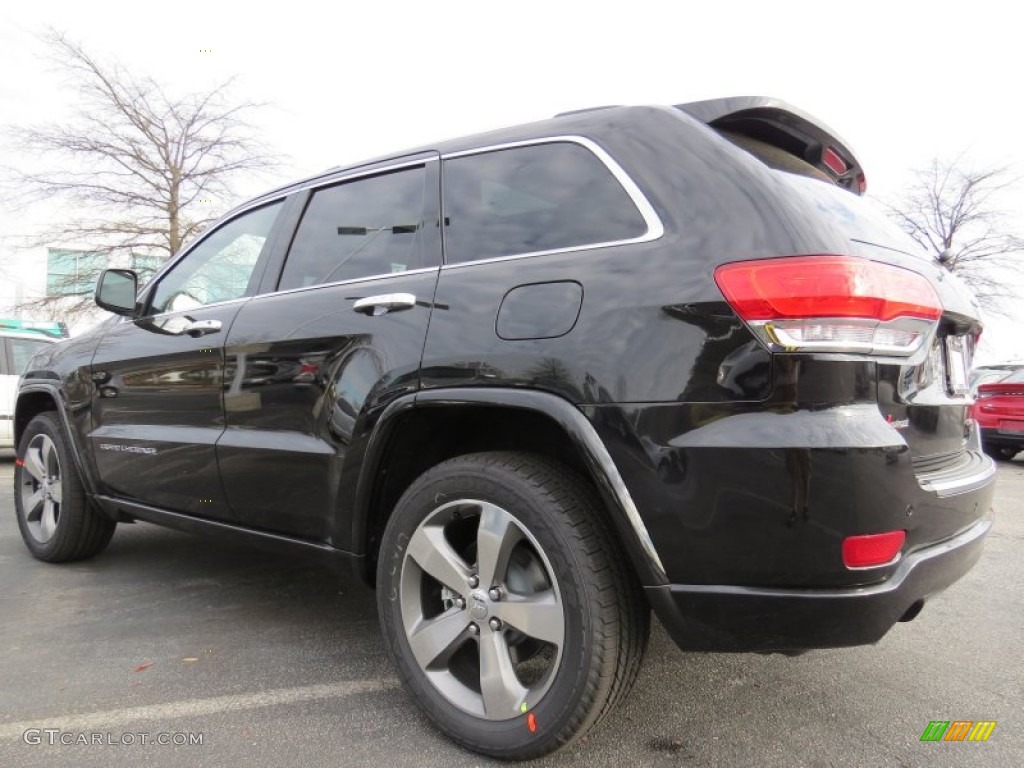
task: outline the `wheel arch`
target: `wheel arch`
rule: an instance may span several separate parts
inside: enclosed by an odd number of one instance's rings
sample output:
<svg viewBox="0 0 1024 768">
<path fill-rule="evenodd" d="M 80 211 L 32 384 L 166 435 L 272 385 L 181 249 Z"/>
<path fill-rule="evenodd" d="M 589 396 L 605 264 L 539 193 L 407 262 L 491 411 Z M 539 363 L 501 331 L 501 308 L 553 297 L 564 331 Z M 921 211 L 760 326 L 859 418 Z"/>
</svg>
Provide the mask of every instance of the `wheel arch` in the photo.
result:
<svg viewBox="0 0 1024 768">
<path fill-rule="evenodd" d="M 16 452 L 25 430 L 30 422 L 39 414 L 46 411 L 55 411 L 61 422 L 65 435 L 70 443 L 69 449 L 87 493 L 91 495 L 95 492 L 94 478 L 83 456 L 77 433 L 70 420 L 65 399 L 58 388 L 44 384 L 34 384 L 23 387 L 18 393 L 14 411 L 14 446 Z"/>
<path fill-rule="evenodd" d="M 668 583 L 664 568 L 623 480 L 594 427 L 576 407 L 559 396 L 539 391 L 500 388 L 424 390 L 393 402 L 380 417 L 369 440 L 361 465 L 352 518 L 351 542 L 358 553 L 364 554 L 362 578 L 372 585 L 381 534 L 399 497 L 416 477 L 443 460 L 477 451 L 518 450 L 532 452 L 554 458 L 572 467 L 595 487 L 641 583 L 648 586 Z"/>
</svg>

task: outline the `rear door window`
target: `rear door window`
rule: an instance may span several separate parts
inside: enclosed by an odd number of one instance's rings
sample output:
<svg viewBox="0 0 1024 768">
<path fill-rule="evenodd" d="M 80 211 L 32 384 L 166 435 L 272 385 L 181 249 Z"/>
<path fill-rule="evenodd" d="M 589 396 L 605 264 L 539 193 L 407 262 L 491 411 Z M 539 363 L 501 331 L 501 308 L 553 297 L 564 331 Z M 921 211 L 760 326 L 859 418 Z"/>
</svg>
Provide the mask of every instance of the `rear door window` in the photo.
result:
<svg viewBox="0 0 1024 768">
<path fill-rule="evenodd" d="M 647 225 L 635 203 L 605 163 L 583 145 L 564 141 L 496 150 L 451 158 L 444 161 L 443 189 L 446 261 L 453 263 L 631 240 L 646 235 Z"/>
<path fill-rule="evenodd" d="M 357 179 L 315 191 L 307 205 L 288 255 L 278 288 L 282 290 L 404 272 L 414 269 L 437 266 L 437 255 L 424 246 L 425 210 L 428 177 L 425 167 L 417 167 L 371 177 Z M 430 224 L 436 232 L 436 216 Z"/>
</svg>

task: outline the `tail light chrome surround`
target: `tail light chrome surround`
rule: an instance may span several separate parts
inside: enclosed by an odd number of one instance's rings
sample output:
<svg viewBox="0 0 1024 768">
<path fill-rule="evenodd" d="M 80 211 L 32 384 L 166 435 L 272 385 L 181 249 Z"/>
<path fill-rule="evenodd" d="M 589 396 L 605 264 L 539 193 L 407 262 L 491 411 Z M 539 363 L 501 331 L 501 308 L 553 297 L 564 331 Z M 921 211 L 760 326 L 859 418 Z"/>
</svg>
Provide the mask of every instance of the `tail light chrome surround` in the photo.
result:
<svg viewBox="0 0 1024 768">
<path fill-rule="evenodd" d="M 924 349 L 936 330 L 943 307 L 931 283 L 923 275 L 889 264 L 848 256 L 822 255 L 818 256 L 799 256 L 727 263 L 716 268 L 715 279 L 727 301 L 769 350 L 787 352 L 823 352 L 907 358 Z"/>
</svg>

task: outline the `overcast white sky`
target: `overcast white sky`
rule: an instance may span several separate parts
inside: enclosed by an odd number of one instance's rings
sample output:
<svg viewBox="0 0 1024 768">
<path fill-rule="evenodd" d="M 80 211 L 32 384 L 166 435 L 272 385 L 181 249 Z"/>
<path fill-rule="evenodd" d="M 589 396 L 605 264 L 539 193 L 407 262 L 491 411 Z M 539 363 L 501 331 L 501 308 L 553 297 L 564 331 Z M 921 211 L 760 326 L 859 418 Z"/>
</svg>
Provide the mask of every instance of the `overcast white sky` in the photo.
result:
<svg viewBox="0 0 1024 768">
<path fill-rule="evenodd" d="M 866 170 L 870 195 L 890 195 L 907 182 L 910 169 L 964 151 L 979 164 L 1012 164 L 1024 176 L 1021 34 L 1017 9 L 1009 2 L 734 2 L 713 4 L 639 0 L 616 2 L 434 2 L 312 3 L 114 2 L 92 3 L 53 1 L 9 4 L 0 13 L 0 123 L 45 123 L 72 115 L 75 96 L 45 59 L 35 33 L 53 24 L 102 60 L 116 59 L 130 69 L 164 82 L 173 93 L 204 89 L 237 75 L 236 97 L 268 103 L 259 120 L 265 140 L 289 159 L 277 174 L 237 189 L 241 199 L 273 184 L 331 166 L 462 134 L 543 118 L 565 110 L 610 103 L 674 103 L 728 95 L 761 94 L 781 97 L 827 122 L 852 146 Z M 989 321 L 982 348 L 987 359 L 1024 359 L 1024 305 L 1016 319 Z M 0 208 L 0 237 L 23 233 L 27 219 Z M 1024 191 L 1004 201 L 1019 229 L 1024 230 Z M 0 166 L 18 161 L 0 150 Z M 3 249 L 0 259 L 15 258 Z"/>
</svg>

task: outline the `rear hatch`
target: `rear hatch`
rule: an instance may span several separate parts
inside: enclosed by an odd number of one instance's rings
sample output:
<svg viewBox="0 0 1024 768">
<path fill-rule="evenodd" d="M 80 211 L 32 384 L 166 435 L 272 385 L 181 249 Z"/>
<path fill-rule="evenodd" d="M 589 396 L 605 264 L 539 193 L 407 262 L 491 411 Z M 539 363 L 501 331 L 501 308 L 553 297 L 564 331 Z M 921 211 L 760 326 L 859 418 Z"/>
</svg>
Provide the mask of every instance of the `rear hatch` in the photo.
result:
<svg viewBox="0 0 1024 768">
<path fill-rule="evenodd" d="M 903 232 L 868 201 L 832 186 L 806 178 L 787 176 L 786 183 L 817 208 L 833 227 L 841 230 L 850 243 L 849 254 L 894 266 L 927 278 L 939 301 L 942 312 L 927 332 L 919 350 L 904 358 L 899 355 L 875 355 L 878 375 L 878 403 L 883 414 L 909 445 L 916 470 L 925 475 L 964 463 L 969 434 L 970 396 L 969 375 L 978 336 L 982 330 L 978 308 L 971 293 L 961 281 L 924 252 Z"/>
<path fill-rule="evenodd" d="M 755 315 L 743 317 L 754 330 L 768 328 L 767 343 L 783 341 L 777 349 L 831 355 L 838 359 L 870 358 L 877 363 L 877 398 L 881 413 L 908 445 L 919 480 L 925 488 L 930 478 L 957 472 L 970 474 L 975 457 L 968 450 L 970 397 L 968 375 L 981 326 L 977 304 L 967 288 L 864 197 L 866 174 L 847 143 L 821 122 L 779 100 L 760 97 L 741 97 L 677 105 L 681 110 L 709 125 L 725 138 L 776 171 L 776 182 L 802 200 L 802 208 L 814 211 L 814 225 L 823 232 L 823 241 L 845 244 L 841 253 L 806 255 L 803 262 L 782 258 L 774 277 L 763 267 L 752 267 L 766 274 L 736 277 L 741 292 L 764 278 L 776 279 L 777 293 L 788 305 L 774 315 L 757 314 L 762 308 L 749 304 Z M 783 333 L 790 308 L 801 306 L 792 291 L 828 292 L 831 288 L 834 300 L 814 303 L 810 294 L 802 306 L 812 308 L 810 316 L 792 321 L 791 334 Z M 835 286 L 843 282 L 855 294 L 866 282 L 873 284 L 874 303 L 866 300 L 855 306 L 834 299 Z M 788 276 L 783 262 L 795 263 Z M 735 310 L 736 304 L 715 275 Z"/>
</svg>

